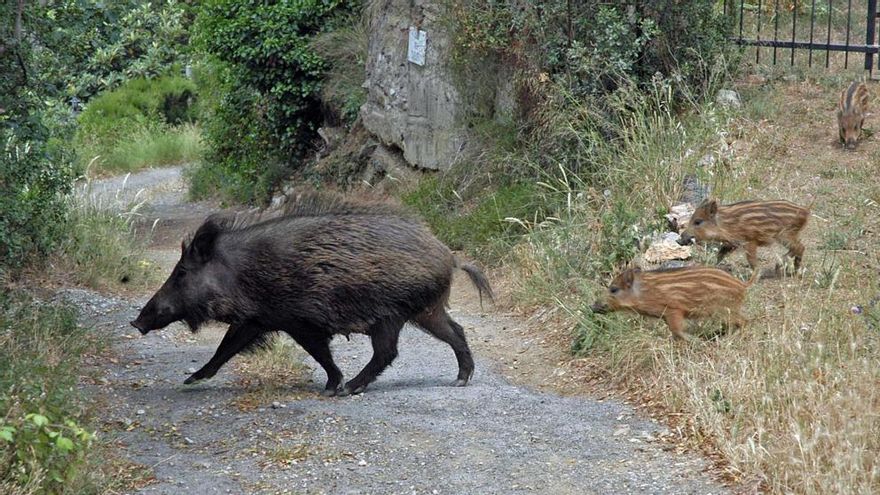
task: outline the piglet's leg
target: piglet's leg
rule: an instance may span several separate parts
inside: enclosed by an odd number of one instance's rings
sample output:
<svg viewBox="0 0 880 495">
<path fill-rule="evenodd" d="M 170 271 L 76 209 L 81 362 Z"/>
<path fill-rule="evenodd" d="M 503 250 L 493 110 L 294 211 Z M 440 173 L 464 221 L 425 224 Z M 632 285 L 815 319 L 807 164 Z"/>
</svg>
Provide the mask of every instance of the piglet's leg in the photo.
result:
<svg viewBox="0 0 880 495">
<path fill-rule="evenodd" d="M 218 347 L 214 355 L 206 365 L 185 380 L 184 384 L 190 384 L 200 380 L 207 379 L 213 377 L 222 366 L 231 358 L 255 342 L 264 332 L 264 328 L 249 324 L 239 324 L 237 325 L 231 325 Z"/>
<path fill-rule="evenodd" d="M 681 340 L 688 340 L 689 335 L 685 333 L 686 322 L 683 313 L 679 311 L 668 311 L 663 317 L 674 337 Z"/>
</svg>

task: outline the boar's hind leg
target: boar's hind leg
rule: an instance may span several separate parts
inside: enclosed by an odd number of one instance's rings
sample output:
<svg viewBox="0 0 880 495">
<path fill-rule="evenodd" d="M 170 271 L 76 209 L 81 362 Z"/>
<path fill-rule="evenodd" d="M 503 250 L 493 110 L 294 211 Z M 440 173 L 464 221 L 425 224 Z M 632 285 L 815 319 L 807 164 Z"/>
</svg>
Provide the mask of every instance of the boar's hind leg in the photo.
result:
<svg viewBox="0 0 880 495">
<path fill-rule="evenodd" d="M 391 364 L 398 354 L 397 346 L 399 334 L 403 326 L 403 322 L 395 321 L 384 321 L 372 326 L 368 332 L 370 336 L 373 349 L 373 356 L 361 372 L 344 386 L 339 395 L 359 394 L 372 382 Z"/>
<path fill-rule="evenodd" d="M 246 348 L 259 342 L 259 337 L 265 333 L 265 329 L 249 324 L 239 324 L 230 326 L 218 347 L 214 355 L 208 363 L 185 380 L 184 384 L 190 384 L 200 380 L 207 379 L 213 377 L 222 366 L 231 358 Z"/>
<path fill-rule="evenodd" d="M 414 319 L 416 324 L 435 337 L 451 346 L 456 356 L 459 367 L 458 376 L 453 386 L 463 386 L 467 384 L 474 370 L 474 362 L 466 340 L 463 328 L 448 315 L 442 307 L 429 311 L 423 312 Z"/>
<path fill-rule="evenodd" d="M 326 372 L 328 379 L 323 395 L 334 395 L 339 388 L 343 375 L 333 360 L 329 345 L 330 339 L 330 335 L 310 335 L 306 336 L 300 335 L 291 335 L 298 344 L 318 362 Z"/>
</svg>

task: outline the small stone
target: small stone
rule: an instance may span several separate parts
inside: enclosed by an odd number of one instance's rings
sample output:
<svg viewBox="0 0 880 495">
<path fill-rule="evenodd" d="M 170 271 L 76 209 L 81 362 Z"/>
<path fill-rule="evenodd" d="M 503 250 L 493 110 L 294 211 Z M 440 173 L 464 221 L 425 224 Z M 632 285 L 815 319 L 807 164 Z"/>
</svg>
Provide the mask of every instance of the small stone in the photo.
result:
<svg viewBox="0 0 880 495">
<path fill-rule="evenodd" d="M 630 429 L 628 425 L 624 425 L 617 429 L 613 432 L 613 436 L 618 437 L 626 434 L 629 433 Z"/>
<path fill-rule="evenodd" d="M 737 108 L 741 107 L 741 101 L 737 91 L 723 89 L 718 91 L 715 101 L 717 104 L 725 108 Z"/>
<path fill-rule="evenodd" d="M 360 460 L 358 463 L 359 466 L 367 466 L 367 461 L 363 460 Z"/>
<path fill-rule="evenodd" d="M 197 370 L 193 367 L 191 367 L 187 369 L 187 373 L 192 374 L 196 373 Z"/>
<path fill-rule="evenodd" d="M 857 315 L 862 314 L 863 310 L 863 309 L 861 306 L 857 305 L 850 307 L 850 311 L 854 314 Z"/>
<path fill-rule="evenodd" d="M 282 407 L 282 406 L 279 401 L 274 401 L 276 402 L 273 402 L 271 407 L 274 409 L 277 409 Z"/>
<path fill-rule="evenodd" d="M 146 411 L 144 409 L 140 409 L 136 411 L 137 416 L 138 415 L 144 415 Z"/>
<path fill-rule="evenodd" d="M 188 437 L 184 437 L 184 441 L 188 444 L 190 445 L 194 444 L 194 441 Z"/>
</svg>

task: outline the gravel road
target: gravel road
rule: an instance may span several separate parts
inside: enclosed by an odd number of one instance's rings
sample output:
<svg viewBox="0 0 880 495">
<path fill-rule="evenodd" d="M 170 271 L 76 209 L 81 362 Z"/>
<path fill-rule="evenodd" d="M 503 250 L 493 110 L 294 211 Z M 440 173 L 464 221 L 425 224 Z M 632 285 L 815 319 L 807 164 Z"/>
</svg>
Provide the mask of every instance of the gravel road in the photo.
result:
<svg viewBox="0 0 880 495">
<path fill-rule="evenodd" d="M 720 494 L 728 491 L 704 472 L 708 463 L 699 457 L 677 454 L 664 448 L 664 428 L 618 402 L 560 396 L 511 384 L 500 371 L 503 367 L 481 354 L 479 347 L 513 338 L 508 330 L 519 323 L 512 318 L 454 303 L 451 313 L 470 334 L 478 369 L 468 387 L 450 388 L 458 367 L 450 347 L 411 327 L 401 334 L 399 358 L 362 396 L 324 399 L 319 393 L 325 379 L 322 369 L 306 357 L 312 378 L 294 378 L 279 399 L 243 408 L 241 398 L 259 386 L 242 382 L 229 364 L 212 380 L 185 387 L 182 380 L 211 357 L 224 329 L 215 325 L 194 336 L 177 324 L 144 337 L 128 324 L 150 295 L 130 296 L 100 294 L 80 289 L 66 289 L 60 294 L 83 309 L 83 320 L 112 334 L 115 358 L 100 367 L 106 372 L 95 390 L 107 405 L 104 420 L 125 447 L 121 454 L 152 469 L 156 480 L 136 493 L 149 494 L 278 493 L 317 494 L 406 494 L 635 493 Z M 178 167 L 141 172 L 128 178 L 123 199 L 119 200 L 120 177 L 92 183 L 91 194 L 116 198 L 122 206 L 134 200 L 145 202 L 140 212 L 146 224 L 160 219 L 148 253 L 169 271 L 179 254 L 179 240 L 217 206 L 187 203 Z M 338 336 L 333 343 L 334 357 L 347 378 L 355 375 L 371 356 L 368 338 L 354 334 L 350 342 Z M 457 283 L 455 290 L 464 292 L 471 289 Z"/>
</svg>

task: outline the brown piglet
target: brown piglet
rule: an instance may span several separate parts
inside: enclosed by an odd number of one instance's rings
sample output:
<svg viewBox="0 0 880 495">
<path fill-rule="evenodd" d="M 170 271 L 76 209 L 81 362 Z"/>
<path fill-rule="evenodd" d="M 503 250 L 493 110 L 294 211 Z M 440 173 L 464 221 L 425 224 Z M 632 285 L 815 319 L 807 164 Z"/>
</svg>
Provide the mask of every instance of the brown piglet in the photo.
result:
<svg viewBox="0 0 880 495">
<path fill-rule="evenodd" d="M 740 327 L 746 321 L 740 311 L 747 289 L 755 278 L 746 283 L 717 268 L 697 266 L 679 268 L 644 271 L 637 269 L 626 269 L 613 280 L 604 299 L 590 306 L 593 312 L 601 314 L 613 311 L 631 311 L 642 315 L 664 319 L 675 338 L 687 339 L 685 332 L 686 319 L 719 316 L 725 317 L 728 326 Z"/>
<path fill-rule="evenodd" d="M 868 103 L 869 95 L 867 87 L 864 82 L 852 82 L 847 89 L 841 92 L 840 99 L 838 105 L 837 116 L 839 131 L 839 139 L 845 150 L 855 150 L 863 126 Z"/>
<path fill-rule="evenodd" d="M 745 249 L 748 262 L 752 269 L 757 271 L 757 248 L 778 243 L 789 249 L 787 254 L 794 259 L 795 270 L 799 269 L 805 247 L 799 239 L 799 234 L 805 226 L 810 215 L 810 209 L 784 200 L 764 201 L 744 201 L 722 206 L 715 200 L 707 200 L 697 207 L 679 241 L 683 246 L 694 242 L 720 242 L 722 245 L 718 255 L 719 262 L 728 254 L 741 246 Z"/>
</svg>

